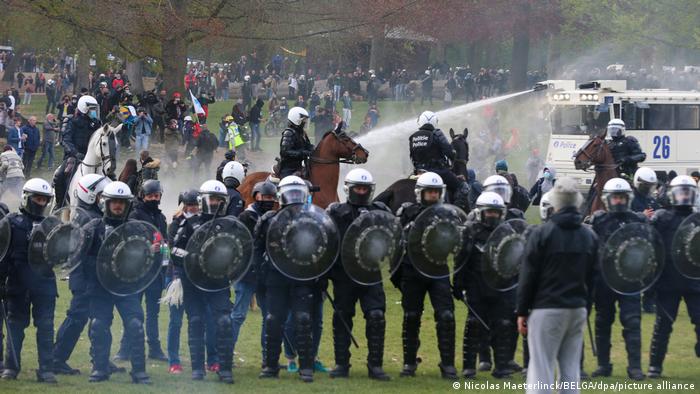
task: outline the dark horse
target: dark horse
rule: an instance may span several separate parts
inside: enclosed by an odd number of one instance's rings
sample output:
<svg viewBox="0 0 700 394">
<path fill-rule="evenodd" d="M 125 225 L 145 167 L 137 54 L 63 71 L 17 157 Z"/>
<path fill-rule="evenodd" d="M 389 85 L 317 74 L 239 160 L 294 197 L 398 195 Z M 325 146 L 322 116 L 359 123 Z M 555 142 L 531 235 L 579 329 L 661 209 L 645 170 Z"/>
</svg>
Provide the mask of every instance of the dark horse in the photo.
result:
<svg viewBox="0 0 700 394">
<path fill-rule="evenodd" d="M 574 154 L 574 165 L 577 170 L 586 170 L 593 166 L 595 171 L 595 176 L 585 203 L 583 210 L 584 215 L 588 215 L 598 210 L 604 210 L 605 208 L 601 197 L 603 188 L 607 181 L 618 176 L 617 167 L 609 147 L 602 136 L 594 135 Z"/>
<path fill-rule="evenodd" d="M 412 202 L 416 200 L 415 192 L 414 192 L 417 176 L 412 174 L 410 177 L 397 180 L 380 194 L 375 197 L 375 201 L 379 201 L 384 203 L 395 213 L 404 202 Z M 462 134 L 455 134 L 454 130 L 450 128 L 450 135 L 452 139 L 451 144 L 456 153 L 454 162 L 452 166 L 452 172 L 458 176 L 467 179 L 467 164 L 469 157 L 469 147 L 466 141 L 468 131 L 466 127 Z"/>
</svg>

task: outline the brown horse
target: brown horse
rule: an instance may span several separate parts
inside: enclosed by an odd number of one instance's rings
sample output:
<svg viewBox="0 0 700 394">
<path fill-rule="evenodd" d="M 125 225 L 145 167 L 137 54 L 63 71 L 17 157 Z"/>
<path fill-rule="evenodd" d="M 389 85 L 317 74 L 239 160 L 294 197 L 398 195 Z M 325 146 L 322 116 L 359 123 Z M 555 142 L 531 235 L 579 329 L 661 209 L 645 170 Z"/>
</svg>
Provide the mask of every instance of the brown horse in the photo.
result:
<svg viewBox="0 0 700 394">
<path fill-rule="evenodd" d="M 577 170 L 586 170 L 593 166 L 595 171 L 595 176 L 588 195 L 584 209 L 584 214 L 587 215 L 598 210 L 605 209 L 601 196 L 604 185 L 607 181 L 618 176 L 616 163 L 610 149 L 602 136 L 594 135 L 574 154 L 574 165 Z"/>
<path fill-rule="evenodd" d="M 315 186 L 319 186 L 319 191 L 313 194 L 313 204 L 325 209 L 330 204 L 338 201 L 337 190 L 341 163 L 352 164 L 358 164 L 367 163 L 369 152 L 344 132 L 329 131 L 323 137 L 315 149 L 309 161 L 309 181 Z M 253 202 L 252 189 L 256 183 L 266 180 L 271 172 L 255 172 L 246 176 L 244 182 L 238 189 L 245 200 L 246 207 Z"/>
</svg>

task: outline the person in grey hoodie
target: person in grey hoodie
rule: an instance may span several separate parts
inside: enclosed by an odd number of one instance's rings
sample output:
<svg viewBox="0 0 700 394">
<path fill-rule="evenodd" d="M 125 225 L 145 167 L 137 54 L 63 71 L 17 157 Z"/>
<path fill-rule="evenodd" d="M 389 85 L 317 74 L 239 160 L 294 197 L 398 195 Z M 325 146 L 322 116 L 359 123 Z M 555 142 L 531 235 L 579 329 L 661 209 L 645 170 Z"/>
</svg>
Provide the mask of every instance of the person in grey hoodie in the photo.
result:
<svg viewBox="0 0 700 394">
<path fill-rule="evenodd" d="M 0 156 L 0 198 L 2 198 L 5 192 L 11 192 L 19 200 L 22 194 L 22 188 L 25 179 L 24 170 L 22 159 L 17 153 L 11 145 L 5 145 L 3 153 Z"/>
</svg>

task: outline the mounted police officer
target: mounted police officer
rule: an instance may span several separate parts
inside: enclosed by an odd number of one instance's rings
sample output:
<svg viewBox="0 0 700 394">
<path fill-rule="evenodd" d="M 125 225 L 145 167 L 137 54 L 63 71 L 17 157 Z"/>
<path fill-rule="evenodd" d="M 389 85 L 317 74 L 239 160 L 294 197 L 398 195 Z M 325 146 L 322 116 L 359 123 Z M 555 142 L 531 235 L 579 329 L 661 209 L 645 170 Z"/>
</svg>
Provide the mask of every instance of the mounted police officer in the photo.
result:
<svg viewBox="0 0 700 394">
<path fill-rule="evenodd" d="M 646 155 L 642 150 L 638 140 L 634 137 L 624 135 L 626 129 L 624 121 L 620 119 L 611 119 L 607 126 L 607 134 L 611 139 L 608 143 L 610 149 L 616 164 L 618 165 L 618 172 L 621 176 L 626 175 L 631 178 L 637 169 L 639 163 L 645 161 Z"/>
<path fill-rule="evenodd" d="M 70 305 L 66 313 L 66 318 L 57 331 L 53 354 L 54 372 L 58 374 L 74 375 L 81 372 L 68 366 L 67 362 L 76 345 L 83 330 L 88 321 L 89 309 L 89 298 L 86 293 L 86 282 L 82 269 L 78 268 L 69 275 L 69 288 L 72 294 Z M 102 175 L 94 174 L 87 174 L 80 178 L 76 189 L 77 207 L 87 214 L 87 220 L 102 218 L 103 214 L 98 204 L 104 189 L 112 180 Z"/>
<path fill-rule="evenodd" d="M 646 377 L 641 369 L 641 310 L 639 294 L 633 295 L 621 295 L 612 290 L 602 277 L 598 276 L 595 281 L 594 294 L 594 300 L 596 311 L 595 327 L 598 367 L 592 374 L 593 377 L 603 376 L 607 377 L 611 376 L 613 367 L 610 361 L 611 343 L 611 329 L 615 316 L 615 303 L 619 305 L 619 312 L 628 359 L 627 374 L 631 380 L 642 380 Z M 607 211 L 598 211 L 593 214 L 591 224 L 594 231 L 598 236 L 600 243 L 604 245 L 616 230 L 629 223 L 642 223 L 646 222 L 644 215 L 630 210 L 633 192 L 631 187 L 624 179 L 614 178 L 605 183 L 603 190 L 603 200 Z M 604 265 L 616 264 L 615 262 L 601 259 L 599 264 Z"/>
<path fill-rule="evenodd" d="M 24 331 L 30 323 L 30 312 L 37 331 L 37 350 L 39 367 L 36 373 L 38 382 L 57 383 L 53 371 L 53 344 L 55 303 L 58 295 L 55 276 L 52 271 L 50 277 L 43 276 L 34 271 L 29 265 L 28 254 L 30 239 L 34 228 L 43 220 L 47 208 L 54 196 L 53 190 L 47 182 L 39 178 L 33 178 L 24 183 L 20 212 L 9 214 L 7 218 L 11 228 L 10 242 L 8 252 L 0 263 L 0 277 L 7 308 L 7 321 L 9 329 L 7 341 L 8 346 L 4 363 L 5 369 L 2 374 L 2 379 L 15 380 L 21 369 L 21 355 L 24 336 Z"/>
<path fill-rule="evenodd" d="M 125 324 L 125 332 L 130 350 L 131 372 L 132 382 L 139 384 L 150 384 L 151 380 L 146 371 L 143 324 L 143 312 L 137 295 L 118 296 L 111 293 L 100 283 L 97 274 L 97 257 L 104 240 L 119 226 L 127 222 L 133 196 L 128 186 L 122 182 L 112 182 L 104 188 L 100 201 L 104 217 L 90 221 L 83 229 L 92 241 L 89 246 L 81 268 L 86 281 L 86 291 L 89 298 L 89 335 L 91 344 L 90 353 L 92 357 L 93 370 L 89 378 L 89 382 L 99 382 L 108 380 L 111 373 L 109 358 L 112 339 L 110 330 L 113 319 L 113 313 L 115 306 Z"/>
<path fill-rule="evenodd" d="M 228 204 L 225 212 L 227 216 L 233 216 L 237 217 L 245 209 L 243 199 L 240 193 L 237 189 L 242 182 L 245 176 L 245 169 L 242 164 L 236 161 L 231 161 L 225 165 L 222 171 L 222 178 L 228 194 Z"/>
<path fill-rule="evenodd" d="M 298 107 L 293 107 L 288 114 L 288 123 L 287 128 L 283 131 L 280 143 L 280 150 L 279 175 L 280 179 L 290 175 L 299 174 L 303 173 L 304 162 L 309 159 L 313 152 L 314 146 L 310 141 L 305 131 L 305 127 L 309 119 L 309 114 L 304 108 Z"/>
<path fill-rule="evenodd" d="M 279 359 L 283 337 L 283 327 L 290 311 L 293 313 L 295 332 L 294 344 L 299 358 L 299 374 L 302 381 L 307 382 L 313 382 L 313 367 L 314 361 L 312 335 L 312 310 L 314 303 L 313 297 L 315 286 L 313 281 L 303 281 L 291 279 L 279 271 L 271 262 L 267 251 L 260 273 L 265 289 L 265 306 L 267 310 L 265 317 L 264 366 L 260 374 L 260 378 L 277 378 L 279 373 Z M 309 196 L 308 183 L 296 176 L 288 176 L 280 181 L 278 193 L 281 210 L 277 211 L 269 211 L 262 216 L 255 229 L 255 250 L 265 250 L 268 243 L 267 237 L 272 219 L 284 208 L 307 203 Z"/>
<path fill-rule="evenodd" d="M 648 373 L 649 378 L 660 378 L 662 374 L 662 368 L 668 345 L 673 323 L 676 319 L 681 298 L 685 300 L 691 322 L 695 327 L 696 338 L 695 351 L 696 356 L 700 357 L 700 280 L 688 278 L 681 273 L 672 261 L 673 248 L 669 246 L 666 250 L 666 262 L 661 276 L 655 286 L 656 296 L 656 319 L 650 349 L 650 357 Z M 674 237 L 681 223 L 692 214 L 697 195 L 697 185 L 691 177 L 686 175 L 679 175 L 670 182 L 669 189 L 669 196 L 672 207 L 668 210 L 663 209 L 656 212 L 651 222 L 652 226 L 660 233 L 665 245 L 674 245 Z"/>
<path fill-rule="evenodd" d="M 330 378 L 349 377 L 351 335 L 344 326 L 344 321 L 351 330 L 357 301 L 359 301 L 366 321 L 366 332 L 368 347 L 367 365 L 369 377 L 378 380 L 391 380 L 382 367 L 383 361 L 385 330 L 386 323 L 385 318 L 386 301 L 382 283 L 367 286 L 359 284 L 348 276 L 339 258 L 329 273 L 329 277 L 333 282 L 335 306 L 333 321 L 333 332 L 336 367 L 330 373 Z M 356 218 L 369 211 L 379 210 L 391 213 L 390 209 L 382 202 L 372 202 L 375 185 L 371 174 L 366 170 L 359 168 L 350 171 L 345 177 L 344 188 L 347 198 L 347 203 L 333 203 L 326 209 L 338 227 L 341 239 L 345 237 L 348 228 Z"/>
<path fill-rule="evenodd" d="M 232 368 L 233 346 L 231 315 L 230 289 L 208 292 L 196 287 L 186 275 L 181 275 L 185 308 L 188 318 L 188 341 L 192 363 L 192 380 L 203 380 L 205 376 L 205 323 L 207 307 L 211 308 L 216 328 L 216 341 L 220 367 L 217 373 L 221 382 L 232 384 L 233 380 Z M 228 200 L 228 195 L 224 184 L 215 180 L 210 180 L 205 182 L 200 186 L 198 199 L 200 203 L 201 214 L 183 220 L 174 237 L 172 258 L 175 265 L 181 269 L 184 265 L 184 259 L 187 253 L 186 248 L 188 242 L 196 230 L 218 216 L 224 216 Z"/>
<path fill-rule="evenodd" d="M 405 255 L 397 272 L 392 278 L 392 282 L 402 291 L 402 307 L 404 311 L 403 322 L 403 358 L 404 366 L 400 373 L 401 377 L 415 376 L 417 365 L 417 354 L 420 343 L 419 334 L 425 296 L 428 292 L 434 311 L 440 360 L 439 365 L 442 377 L 448 379 L 457 379 L 457 372 L 454 366 L 455 338 L 455 329 L 454 306 L 449 278 L 435 279 L 429 278 L 418 272 L 407 255 Z M 416 202 L 403 204 L 397 212 L 403 228 L 408 229 L 418 216 L 422 212 L 429 207 L 442 201 L 444 196 L 445 186 L 439 175 L 432 172 L 428 172 L 421 175 L 417 180 L 415 188 Z"/>
<path fill-rule="evenodd" d="M 232 314 L 233 327 L 234 349 L 237 342 L 240 329 L 246 318 L 250 303 L 254 294 L 258 300 L 258 305 L 265 316 L 267 311 L 264 301 L 264 287 L 259 285 L 258 271 L 263 263 L 265 250 L 263 245 L 258 244 L 254 251 L 253 261 L 246 275 L 234 285 L 235 296 Z M 237 218 L 247 227 L 251 234 L 254 234 L 256 225 L 262 216 L 274 209 L 277 202 L 277 187 L 273 182 L 266 181 L 255 184 L 252 193 L 255 202 L 249 205 Z M 264 344 L 264 319 L 261 334 L 261 343 Z"/>
<path fill-rule="evenodd" d="M 455 158 L 455 153 L 451 145 L 441 130 L 437 128 L 438 124 L 438 116 L 433 112 L 425 111 L 419 117 L 417 122 L 419 129 L 409 137 L 410 157 L 416 171 L 434 172 L 442 178 L 456 205 L 466 210 L 469 208 L 469 187 L 465 181 L 461 181 L 451 170 L 452 162 Z"/>
<path fill-rule="evenodd" d="M 62 135 L 62 143 L 64 150 L 64 159 L 62 164 L 57 169 L 54 174 L 53 183 L 56 189 L 56 206 L 61 207 L 64 203 L 65 193 L 74 170 L 79 163 L 84 157 L 87 152 L 90 139 L 94 131 L 101 126 L 99 105 L 96 99 L 88 94 L 78 99 L 76 115 L 70 119 Z"/>
<path fill-rule="evenodd" d="M 489 287 L 484 279 L 483 267 L 485 256 L 483 250 L 492 232 L 504 221 L 506 206 L 501 196 L 494 192 L 484 192 L 477 198 L 473 221 L 466 222 L 470 241 L 465 253 L 465 266 L 455 277 L 454 291 L 457 299 L 462 300 L 464 291 L 470 306 L 464 332 L 463 359 L 464 363 L 462 375 L 466 378 L 476 378 L 476 357 L 485 342 L 493 347 L 495 366 L 492 375 L 497 378 L 507 378 L 514 372 L 509 364 L 514 355 L 513 334 L 516 330 L 514 310 L 515 310 L 515 290 L 498 291 Z M 485 330 L 484 323 L 488 324 L 490 331 Z M 483 323 L 479 318 L 486 319 Z"/>
<path fill-rule="evenodd" d="M 162 272 L 146 289 L 139 294 L 139 301 L 145 297 L 146 313 L 145 325 L 148 344 L 148 358 L 167 362 L 167 358 L 162 350 L 159 338 L 158 319 L 160 308 L 159 301 L 162 293 L 164 282 L 164 277 Z M 129 215 L 129 219 L 143 221 L 151 224 L 158 229 L 164 237 L 167 233 L 167 222 L 159 207 L 163 192 L 162 186 L 158 180 L 150 179 L 144 182 L 139 190 L 140 195 Z M 129 354 L 127 338 L 125 334 L 121 341 L 119 350 L 114 360 L 128 360 Z"/>
</svg>

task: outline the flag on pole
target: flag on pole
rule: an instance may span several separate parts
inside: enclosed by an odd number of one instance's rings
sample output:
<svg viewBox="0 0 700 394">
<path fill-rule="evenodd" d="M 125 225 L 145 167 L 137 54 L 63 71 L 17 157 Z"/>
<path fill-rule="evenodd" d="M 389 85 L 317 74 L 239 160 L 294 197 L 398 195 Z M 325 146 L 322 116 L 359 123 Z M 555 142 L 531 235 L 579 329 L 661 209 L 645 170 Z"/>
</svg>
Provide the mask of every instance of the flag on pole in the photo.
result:
<svg viewBox="0 0 700 394">
<path fill-rule="evenodd" d="M 202 106 L 198 99 L 196 98 L 195 97 L 191 91 L 190 89 L 189 91 L 194 109 L 196 114 L 200 115 L 205 115 L 205 111 Z"/>
</svg>

